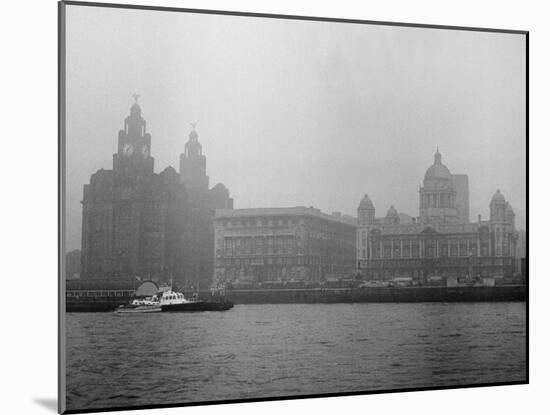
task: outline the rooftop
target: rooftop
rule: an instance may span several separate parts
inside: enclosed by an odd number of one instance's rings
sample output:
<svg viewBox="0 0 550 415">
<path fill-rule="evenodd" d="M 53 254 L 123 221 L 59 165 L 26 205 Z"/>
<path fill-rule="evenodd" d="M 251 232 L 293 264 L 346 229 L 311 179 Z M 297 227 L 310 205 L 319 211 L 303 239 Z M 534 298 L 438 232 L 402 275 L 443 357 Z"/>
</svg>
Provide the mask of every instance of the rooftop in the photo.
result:
<svg viewBox="0 0 550 415">
<path fill-rule="evenodd" d="M 215 219 L 226 218 L 266 217 L 273 216 L 310 216 L 344 224 L 351 226 L 355 226 L 355 218 L 345 215 L 340 216 L 327 214 L 316 208 L 310 207 L 298 206 L 296 207 L 270 208 L 229 209 L 217 209 L 215 215 Z"/>
</svg>

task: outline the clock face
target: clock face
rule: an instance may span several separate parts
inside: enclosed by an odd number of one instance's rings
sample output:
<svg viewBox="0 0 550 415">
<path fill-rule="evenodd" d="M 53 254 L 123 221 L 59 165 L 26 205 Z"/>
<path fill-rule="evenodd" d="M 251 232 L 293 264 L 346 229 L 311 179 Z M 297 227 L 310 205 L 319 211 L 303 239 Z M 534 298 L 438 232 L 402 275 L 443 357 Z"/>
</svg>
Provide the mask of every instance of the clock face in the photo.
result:
<svg viewBox="0 0 550 415">
<path fill-rule="evenodd" d="M 125 144 L 122 151 L 125 156 L 131 156 L 133 152 L 133 146 L 130 144 Z"/>
<path fill-rule="evenodd" d="M 142 153 L 145 158 L 147 158 L 149 154 L 149 150 L 147 146 L 144 145 L 142 148 Z"/>
</svg>

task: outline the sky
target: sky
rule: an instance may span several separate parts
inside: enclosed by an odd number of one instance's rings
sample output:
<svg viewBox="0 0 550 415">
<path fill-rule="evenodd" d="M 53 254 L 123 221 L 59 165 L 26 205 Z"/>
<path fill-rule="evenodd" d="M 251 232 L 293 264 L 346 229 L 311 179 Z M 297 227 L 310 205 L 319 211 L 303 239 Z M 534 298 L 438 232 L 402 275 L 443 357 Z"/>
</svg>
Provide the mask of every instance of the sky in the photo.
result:
<svg viewBox="0 0 550 415">
<path fill-rule="evenodd" d="M 179 159 L 194 121 L 207 159 L 207 171 L 212 186 L 220 182 L 228 186 L 236 208 L 302 206 L 314 206 L 328 213 L 336 211 L 355 216 L 360 199 L 367 193 L 375 205 L 377 216 L 384 216 L 390 206 L 415 217 L 418 213 L 418 191 L 437 146 L 450 173 L 469 175 L 471 220 L 489 217 L 489 201 L 498 188 L 515 210 L 518 227 L 525 228 L 526 194 L 525 40 L 522 35 L 465 31 L 211 15 L 67 5 L 66 38 L 66 174 L 67 250 L 80 248 L 83 186 L 97 169 L 112 169 L 112 155 L 116 152 L 117 136 L 133 102 L 132 94 L 140 93 L 139 103 L 152 140 L 151 149 L 157 173 L 169 166 L 179 169 Z"/>
</svg>

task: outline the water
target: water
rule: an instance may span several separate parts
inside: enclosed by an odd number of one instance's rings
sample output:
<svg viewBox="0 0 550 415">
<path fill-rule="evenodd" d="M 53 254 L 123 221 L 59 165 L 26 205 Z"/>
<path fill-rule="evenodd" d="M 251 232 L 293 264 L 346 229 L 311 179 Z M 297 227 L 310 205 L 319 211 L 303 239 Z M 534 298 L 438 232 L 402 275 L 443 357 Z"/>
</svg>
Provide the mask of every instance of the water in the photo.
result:
<svg viewBox="0 0 550 415">
<path fill-rule="evenodd" d="M 119 315 L 112 313 L 71 313 L 67 315 L 67 408 L 76 409 L 192 402 L 216 400 L 418 387 L 521 381 L 526 379 L 525 303 L 330 304 L 238 305 L 226 312 L 166 313 Z"/>
</svg>

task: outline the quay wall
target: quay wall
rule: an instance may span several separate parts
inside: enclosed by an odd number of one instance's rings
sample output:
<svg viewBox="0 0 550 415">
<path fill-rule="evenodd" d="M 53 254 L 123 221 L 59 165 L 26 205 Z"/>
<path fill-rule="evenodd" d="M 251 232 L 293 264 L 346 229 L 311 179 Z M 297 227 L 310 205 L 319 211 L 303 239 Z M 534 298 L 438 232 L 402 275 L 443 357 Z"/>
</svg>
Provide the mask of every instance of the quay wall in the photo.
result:
<svg viewBox="0 0 550 415">
<path fill-rule="evenodd" d="M 350 288 L 269 289 L 235 289 L 226 291 L 225 298 L 235 304 L 280 304 L 303 303 L 392 303 L 420 302 L 479 302 L 502 301 L 525 301 L 527 296 L 527 289 L 525 285 L 504 285 L 491 287 L 481 286 L 433 287 L 384 287 Z M 119 305 L 128 303 L 131 298 L 123 297 L 116 297 L 111 299 L 83 297 L 79 298 L 67 298 L 66 307 L 67 312 L 103 312 L 114 311 Z M 209 291 L 203 291 L 199 293 L 199 298 L 211 299 L 212 297 Z"/>
<path fill-rule="evenodd" d="M 525 301 L 527 291 L 525 285 L 515 285 L 513 286 L 495 286 L 491 287 L 477 286 L 439 287 L 379 287 L 336 289 L 310 289 L 232 290 L 225 295 L 236 304 L 269 304 L 292 303 L 361 303 L 365 302 L 376 303 L 431 302 L 465 302 L 488 301 Z"/>
</svg>

